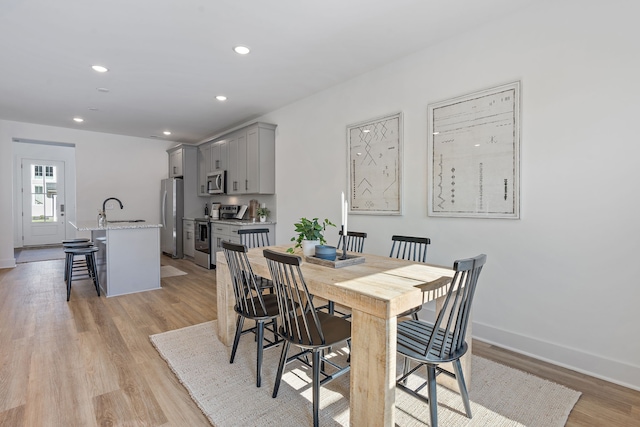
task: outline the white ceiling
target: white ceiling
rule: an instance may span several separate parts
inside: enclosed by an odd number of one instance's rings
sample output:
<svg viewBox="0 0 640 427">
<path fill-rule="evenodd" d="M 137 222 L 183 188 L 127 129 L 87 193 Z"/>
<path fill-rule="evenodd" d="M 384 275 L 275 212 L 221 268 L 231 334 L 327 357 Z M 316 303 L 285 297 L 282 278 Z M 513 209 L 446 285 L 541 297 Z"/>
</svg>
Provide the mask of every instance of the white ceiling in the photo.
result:
<svg viewBox="0 0 640 427">
<path fill-rule="evenodd" d="M 0 119 L 34 123 L 141 137 L 155 136 L 188 143 L 200 142 L 212 135 L 422 49 L 436 42 L 518 11 L 531 4 L 530 0 L 278 0 L 0 0 Z M 249 46 L 253 51 L 247 56 L 236 55 L 231 48 L 239 44 Z M 94 63 L 109 67 L 109 73 L 99 74 L 90 68 Z M 222 103 L 214 99 L 217 94 L 225 94 L 229 99 Z M 71 121 L 76 115 L 86 119 L 81 125 Z M 161 133 L 166 129 L 173 131 L 169 138 Z M 97 88 L 108 88 L 108 93 L 99 92 Z"/>
</svg>

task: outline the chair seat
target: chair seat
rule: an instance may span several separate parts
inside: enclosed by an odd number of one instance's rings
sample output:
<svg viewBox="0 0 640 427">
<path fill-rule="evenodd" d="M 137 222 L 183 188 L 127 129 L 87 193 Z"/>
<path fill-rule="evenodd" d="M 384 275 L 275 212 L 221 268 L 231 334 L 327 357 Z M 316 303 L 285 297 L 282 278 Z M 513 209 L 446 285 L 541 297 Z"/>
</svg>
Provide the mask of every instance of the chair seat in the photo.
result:
<svg viewBox="0 0 640 427">
<path fill-rule="evenodd" d="M 247 300 L 250 307 L 250 309 L 241 309 L 237 304 L 233 307 L 236 312 L 244 317 L 256 320 L 261 320 L 278 317 L 279 312 L 276 294 L 267 294 L 262 296 L 266 312 L 263 313 L 259 298 L 257 296 Z M 252 311 L 253 307 L 255 307 L 255 313 Z"/>
<path fill-rule="evenodd" d="M 331 347 L 341 342 L 345 341 L 351 337 L 351 322 L 340 317 L 323 312 L 317 310 L 317 314 L 325 339 L 324 343 L 321 343 L 320 335 L 314 325 L 312 313 L 297 316 L 301 324 L 304 321 L 302 317 L 306 317 L 306 321 L 309 326 L 309 332 L 311 339 L 303 332 L 293 331 L 291 342 L 297 346 L 303 348 L 310 348 L 319 349 Z M 281 326 L 280 331 L 283 336 L 288 337 Z"/>
<path fill-rule="evenodd" d="M 444 331 L 441 327 L 437 332 L 434 345 L 426 355 L 425 354 L 429 338 L 434 332 L 434 325 L 429 322 L 418 320 L 407 320 L 399 323 L 397 328 L 398 332 L 397 351 L 403 355 L 424 363 L 432 363 L 436 364 L 449 362 L 453 360 L 458 359 L 466 353 L 468 346 L 465 342 L 458 351 L 451 351 L 452 345 L 452 340 L 451 336 L 444 342 Z M 444 351 L 441 356 L 441 350 L 444 344 Z"/>
</svg>

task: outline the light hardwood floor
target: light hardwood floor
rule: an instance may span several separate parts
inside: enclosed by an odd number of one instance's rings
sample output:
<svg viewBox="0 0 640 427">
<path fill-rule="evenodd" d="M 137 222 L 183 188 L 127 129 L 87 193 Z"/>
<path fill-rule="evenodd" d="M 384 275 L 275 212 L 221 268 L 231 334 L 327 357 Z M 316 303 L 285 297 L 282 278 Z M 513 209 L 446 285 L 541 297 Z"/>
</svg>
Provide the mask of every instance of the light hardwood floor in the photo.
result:
<svg viewBox="0 0 640 427">
<path fill-rule="evenodd" d="M 184 260 L 173 260 L 163 255 L 162 264 L 175 266 L 189 274 L 162 279 L 162 289 L 113 298 L 97 297 L 90 283 L 81 281 L 73 283 L 71 300 L 67 303 L 62 260 L 20 264 L 14 269 L 0 269 L 0 426 L 207 426 L 208 422 L 150 343 L 149 335 L 216 319 L 215 270 L 209 271 Z M 473 353 L 565 385 L 584 393 L 569 417 L 568 426 L 640 426 L 640 392 L 635 391 L 475 341 Z"/>
</svg>

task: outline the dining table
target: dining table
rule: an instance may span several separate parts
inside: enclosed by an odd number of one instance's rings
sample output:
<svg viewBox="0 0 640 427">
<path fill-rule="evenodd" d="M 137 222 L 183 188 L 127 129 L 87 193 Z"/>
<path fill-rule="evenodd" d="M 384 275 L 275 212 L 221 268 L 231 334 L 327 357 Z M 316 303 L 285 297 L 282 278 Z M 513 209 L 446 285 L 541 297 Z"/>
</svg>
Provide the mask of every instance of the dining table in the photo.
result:
<svg viewBox="0 0 640 427">
<path fill-rule="evenodd" d="M 350 426 L 395 426 L 395 402 L 397 366 L 396 348 L 398 315 L 419 305 L 445 296 L 450 284 L 449 278 L 455 273 L 451 268 L 371 254 L 348 253 L 349 257 L 364 257 L 363 262 L 337 268 L 308 261 L 301 253 L 297 253 L 302 259 L 301 270 L 310 292 L 318 298 L 331 301 L 350 310 L 352 326 L 350 372 Z M 217 294 L 218 336 L 221 342 L 228 346 L 232 345 L 236 326 L 234 306 L 235 302 L 230 274 L 223 252 L 217 252 Z M 288 246 L 270 246 L 249 249 L 247 255 L 254 274 L 269 278 L 270 273 L 262 251 L 266 248 L 286 253 Z M 470 347 L 462 362 L 466 383 L 470 385 Z M 455 380 L 445 386 L 456 389 Z M 436 302 L 436 311 L 442 305 Z"/>
</svg>

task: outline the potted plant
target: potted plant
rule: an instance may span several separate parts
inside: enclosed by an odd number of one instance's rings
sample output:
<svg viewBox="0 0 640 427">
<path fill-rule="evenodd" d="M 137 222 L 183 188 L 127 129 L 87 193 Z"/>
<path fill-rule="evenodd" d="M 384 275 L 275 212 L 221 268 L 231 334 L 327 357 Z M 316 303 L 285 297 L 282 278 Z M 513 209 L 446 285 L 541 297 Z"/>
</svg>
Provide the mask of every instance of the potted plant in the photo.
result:
<svg viewBox="0 0 640 427">
<path fill-rule="evenodd" d="M 294 248 L 290 248 L 286 251 L 293 253 L 295 248 L 302 247 L 304 256 L 310 256 L 314 255 L 316 245 L 321 245 L 326 243 L 326 241 L 323 234 L 327 226 L 336 226 L 332 222 L 327 219 L 321 222 L 318 222 L 318 218 L 313 218 L 312 220 L 302 217 L 299 222 L 294 224 L 296 233 L 298 233 L 297 237 L 292 237 L 291 240 L 296 242 Z"/>
<path fill-rule="evenodd" d="M 264 207 L 258 207 L 256 212 L 260 219 L 260 222 L 265 222 L 267 217 L 270 213 L 270 211 L 268 208 Z"/>
</svg>

